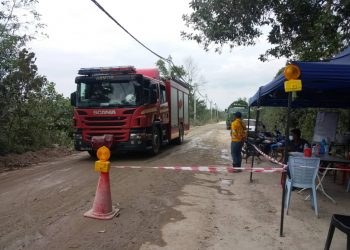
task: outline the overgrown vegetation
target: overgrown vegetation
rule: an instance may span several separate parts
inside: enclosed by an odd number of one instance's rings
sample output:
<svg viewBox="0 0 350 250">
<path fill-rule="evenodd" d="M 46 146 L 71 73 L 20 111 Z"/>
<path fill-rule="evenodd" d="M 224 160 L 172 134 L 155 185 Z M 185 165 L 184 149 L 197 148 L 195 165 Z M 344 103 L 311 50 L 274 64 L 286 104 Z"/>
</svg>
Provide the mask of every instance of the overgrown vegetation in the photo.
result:
<svg viewBox="0 0 350 250">
<path fill-rule="evenodd" d="M 193 12 L 182 17 L 186 24 L 193 30 L 182 32 L 182 38 L 193 40 L 199 43 L 207 50 L 213 45 L 216 51 L 220 51 L 223 45 L 227 44 L 231 48 L 239 46 L 251 46 L 256 44 L 261 36 L 267 34 L 267 41 L 272 45 L 259 59 L 264 61 L 272 57 L 278 58 L 283 57 L 288 59 L 311 60 L 327 59 L 350 45 L 350 4 L 349 0 L 323 1 L 302 1 L 294 0 L 276 1 L 272 0 L 260 1 L 238 0 L 192 0 L 189 5 Z"/>
<path fill-rule="evenodd" d="M 20 153 L 26 151 L 39 149 L 45 147 L 49 147 L 55 144 L 61 145 L 65 145 L 70 142 L 69 135 L 72 112 L 69 100 L 56 92 L 55 88 L 55 84 L 47 80 L 45 76 L 38 74 L 38 69 L 35 63 L 35 54 L 26 49 L 27 42 L 42 34 L 40 32 L 43 26 L 40 22 L 40 16 L 35 10 L 36 0 L 8 0 L 1 1 L 0 18 L 0 155 L 12 152 Z"/>
<path fill-rule="evenodd" d="M 296 128 L 300 128 L 302 133 L 302 137 L 311 142 L 312 141 L 315 124 L 316 120 L 317 112 L 320 111 L 336 112 L 339 113 L 339 118 L 337 130 L 337 134 L 342 134 L 349 131 L 349 111 L 342 109 L 313 109 L 310 108 L 306 109 L 292 109 L 291 114 L 291 124 L 290 122 L 291 129 Z M 276 125 L 278 130 L 284 134 L 285 132 L 285 126 L 287 117 L 287 113 L 285 108 L 268 107 L 263 107 L 261 111 L 260 116 L 261 121 L 265 124 L 268 131 L 273 131 Z"/>
</svg>

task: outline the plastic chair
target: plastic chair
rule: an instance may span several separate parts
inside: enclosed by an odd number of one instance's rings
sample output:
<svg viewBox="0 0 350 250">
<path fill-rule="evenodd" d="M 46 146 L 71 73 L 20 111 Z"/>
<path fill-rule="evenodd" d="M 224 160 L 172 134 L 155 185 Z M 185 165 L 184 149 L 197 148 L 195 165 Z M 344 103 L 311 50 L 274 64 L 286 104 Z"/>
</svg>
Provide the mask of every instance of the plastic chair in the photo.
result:
<svg viewBox="0 0 350 250">
<path fill-rule="evenodd" d="M 347 234 L 347 250 L 350 250 L 350 216 L 344 215 L 334 214 L 332 217 L 330 225 L 326 242 L 324 250 L 329 250 L 332 240 L 335 229 L 336 228 L 337 228 L 346 234 Z"/>
<path fill-rule="evenodd" d="M 318 210 L 316 192 L 316 179 L 319 167 L 320 162 L 320 158 L 300 157 L 296 157 L 290 156 L 288 162 L 288 167 L 290 175 L 290 178 L 287 178 L 286 183 L 286 209 L 288 214 L 289 207 L 291 196 L 291 192 L 293 187 L 302 188 L 311 188 L 311 197 L 312 207 L 314 208 L 316 216 L 318 217 Z"/>
</svg>

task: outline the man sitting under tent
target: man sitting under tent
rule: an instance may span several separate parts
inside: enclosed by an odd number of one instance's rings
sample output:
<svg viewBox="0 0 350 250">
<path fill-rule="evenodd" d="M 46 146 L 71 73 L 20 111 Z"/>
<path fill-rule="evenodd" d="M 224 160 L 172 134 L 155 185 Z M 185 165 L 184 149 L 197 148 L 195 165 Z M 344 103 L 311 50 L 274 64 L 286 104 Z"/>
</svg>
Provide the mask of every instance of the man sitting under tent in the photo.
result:
<svg viewBox="0 0 350 250">
<path fill-rule="evenodd" d="M 310 147 L 310 145 L 306 139 L 301 138 L 301 133 L 300 129 L 296 128 L 292 130 L 291 129 L 291 134 L 289 137 L 289 141 L 288 152 L 304 152 L 304 150 L 305 146 Z M 284 158 L 284 153 L 285 147 L 283 146 L 273 147 L 275 145 L 272 145 L 272 151 L 273 150 L 277 150 L 278 153 L 281 153 L 282 157 L 278 160 L 281 162 L 283 162 Z"/>
</svg>

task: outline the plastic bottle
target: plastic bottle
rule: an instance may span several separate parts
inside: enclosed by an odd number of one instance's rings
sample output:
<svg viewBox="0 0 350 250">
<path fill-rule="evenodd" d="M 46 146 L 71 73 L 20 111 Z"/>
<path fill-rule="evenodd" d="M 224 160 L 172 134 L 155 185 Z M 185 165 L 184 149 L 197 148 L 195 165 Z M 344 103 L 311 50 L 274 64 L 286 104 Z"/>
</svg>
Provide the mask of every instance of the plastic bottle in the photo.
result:
<svg viewBox="0 0 350 250">
<path fill-rule="evenodd" d="M 329 154 L 329 145 L 326 143 L 324 146 L 324 154 L 327 155 Z"/>
<path fill-rule="evenodd" d="M 317 144 L 316 147 L 315 154 L 316 156 L 320 156 L 320 144 Z"/>
</svg>

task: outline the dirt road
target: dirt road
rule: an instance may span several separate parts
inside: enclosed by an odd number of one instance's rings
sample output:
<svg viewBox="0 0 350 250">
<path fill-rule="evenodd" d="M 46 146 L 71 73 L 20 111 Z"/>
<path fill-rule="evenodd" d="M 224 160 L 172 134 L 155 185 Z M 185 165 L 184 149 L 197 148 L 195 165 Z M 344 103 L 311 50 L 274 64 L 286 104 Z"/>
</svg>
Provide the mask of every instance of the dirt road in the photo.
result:
<svg viewBox="0 0 350 250">
<path fill-rule="evenodd" d="M 308 201 L 304 201 L 304 196 L 293 194 L 290 213 L 285 220 L 285 237 L 279 238 L 279 225 L 281 188 L 279 182 L 280 174 L 254 174 L 254 183 L 249 183 L 249 173 L 219 174 L 197 173 L 150 169 L 112 169 L 110 174 L 113 203 L 120 208 L 120 215 L 109 221 L 99 221 L 83 217 L 83 214 L 91 208 L 95 193 L 98 175 L 93 169 L 94 161 L 90 159 L 86 153 L 79 153 L 48 163 L 44 163 L 28 168 L 0 174 L 0 249 L 299 249 L 322 249 L 328 229 L 331 213 L 349 213 L 350 202 L 340 186 L 335 186 L 336 190 L 331 190 L 339 204 L 335 205 L 323 197 L 319 196 L 320 218 L 315 217 Z M 182 146 L 166 146 L 157 157 L 132 154 L 115 156 L 111 160 L 112 166 L 125 165 L 153 166 L 176 165 L 207 165 L 230 164 L 228 132 L 223 123 L 204 126 L 193 129 Z M 336 231 L 333 249 L 344 249 L 346 240 L 344 235 Z"/>
</svg>

